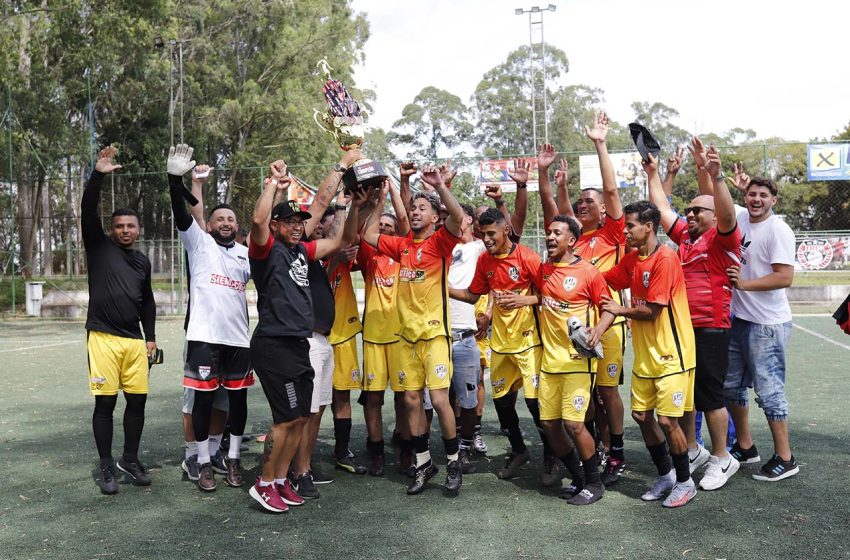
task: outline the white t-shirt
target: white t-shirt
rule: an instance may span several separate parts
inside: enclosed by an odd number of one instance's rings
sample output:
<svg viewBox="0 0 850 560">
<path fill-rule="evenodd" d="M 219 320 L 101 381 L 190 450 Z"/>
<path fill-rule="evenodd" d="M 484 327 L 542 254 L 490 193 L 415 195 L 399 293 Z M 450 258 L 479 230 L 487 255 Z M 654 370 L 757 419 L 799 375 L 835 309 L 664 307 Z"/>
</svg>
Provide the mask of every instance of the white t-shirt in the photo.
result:
<svg viewBox="0 0 850 560">
<path fill-rule="evenodd" d="M 468 288 L 474 276 L 479 256 L 486 250 L 482 240 L 476 240 L 469 243 L 458 244 L 453 248 L 452 260 L 448 275 L 448 283 L 450 288 L 461 289 Z M 477 325 L 475 315 L 474 305 L 459 301 L 451 298 L 449 305 L 451 326 L 452 330 L 477 330 Z"/>
<path fill-rule="evenodd" d="M 741 258 L 741 278 L 749 280 L 763 277 L 773 272 L 771 264 L 795 265 L 795 236 L 790 226 L 773 214 L 763 222 L 752 224 L 748 213 L 738 216 L 738 225 L 742 235 Z M 733 291 L 732 312 L 735 317 L 759 324 L 778 324 L 792 321 L 792 316 L 785 289 L 764 291 Z"/>
<path fill-rule="evenodd" d="M 186 333 L 186 340 L 240 347 L 250 347 L 246 290 L 246 285 L 250 277 L 250 270 L 247 247 L 236 243 L 230 248 L 221 246 L 193 220 L 187 232 L 177 232 L 188 253 L 190 276 L 190 299 L 189 322 Z"/>
</svg>

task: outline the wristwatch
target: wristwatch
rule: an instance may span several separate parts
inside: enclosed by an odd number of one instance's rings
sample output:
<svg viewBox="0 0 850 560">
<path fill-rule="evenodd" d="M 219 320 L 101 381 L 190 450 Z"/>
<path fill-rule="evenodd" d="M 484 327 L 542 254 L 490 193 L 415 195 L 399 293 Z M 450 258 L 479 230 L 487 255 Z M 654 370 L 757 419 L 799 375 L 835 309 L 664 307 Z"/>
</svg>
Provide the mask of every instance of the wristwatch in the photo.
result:
<svg viewBox="0 0 850 560">
<path fill-rule="evenodd" d="M 349 169 L 345 167 L 338 163 L 337 162 L 334 166 L 333 171 L 341 173 L 344 173 Z"/>
<path fill-rule="evenodd" d="M 523 189 L 527 188 L 527 184 L 525 183 L 516 183 L 517 190 L 518 189 Z"/>
<path fill-rule="evenodd" d="M 335 211 L 343 211 L 347 210 L 347 207 L 344 205 L 335 204 Z"/>
<path fill-rule="evenodd" d="M 715 181 L 725 180 L 725 175 L 722 171 L 715 177 Z"/>
</svg>

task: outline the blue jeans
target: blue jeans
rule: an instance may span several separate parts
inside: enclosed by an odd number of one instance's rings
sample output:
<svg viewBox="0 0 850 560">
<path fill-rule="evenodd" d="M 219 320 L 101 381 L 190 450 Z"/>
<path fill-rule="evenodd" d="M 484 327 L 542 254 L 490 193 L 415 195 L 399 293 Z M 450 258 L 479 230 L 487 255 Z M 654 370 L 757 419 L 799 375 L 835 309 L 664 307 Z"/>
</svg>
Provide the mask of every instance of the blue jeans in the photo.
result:
<svg viewBox="0 0 850 560">
<path fill-rule="evenodd" d="M 748 406 L 748 388 L 753 388 L 756 394 L 756 402 L 763 410 L 768 420 L 783 421 L 788 417 L 788 404 L 785 393 L 785 382 L 786 368 L 785 351 L 792 327 L 792 322 L 765 325 L 734 318 L 732 324 L 729 352 L 729 367 L 724 386 L 724 396 L 727 403 Z"/>
<path fill-rule="evenodd" d="M 480 369 L 480 353 L 474 336 L 470 336 L 452 344 L 452 361 L 453 369 L 451 386 L 459 402 L 461 408 L 468 409 L 474 409 L 477 404 L 477 387 Z"/>
</svg>

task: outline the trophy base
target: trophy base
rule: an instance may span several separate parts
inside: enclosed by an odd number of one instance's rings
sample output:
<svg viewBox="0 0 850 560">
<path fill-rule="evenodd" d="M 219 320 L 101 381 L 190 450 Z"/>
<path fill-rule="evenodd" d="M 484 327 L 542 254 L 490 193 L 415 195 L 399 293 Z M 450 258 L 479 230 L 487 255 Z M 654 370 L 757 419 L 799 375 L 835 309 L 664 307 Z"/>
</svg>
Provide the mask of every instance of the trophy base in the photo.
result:
<svg viewBox="0 0 850 560">
<path fill-rule="evenodd" d="M 383 165 L 379 162 L 366 159 L 356 161 L 344 174 L 342 178 L 346 193 L 349 193 L 363 187 L 368 188 L 375 186 L 379 187 L 388 176 L 387 172 Z"/>
</svg>

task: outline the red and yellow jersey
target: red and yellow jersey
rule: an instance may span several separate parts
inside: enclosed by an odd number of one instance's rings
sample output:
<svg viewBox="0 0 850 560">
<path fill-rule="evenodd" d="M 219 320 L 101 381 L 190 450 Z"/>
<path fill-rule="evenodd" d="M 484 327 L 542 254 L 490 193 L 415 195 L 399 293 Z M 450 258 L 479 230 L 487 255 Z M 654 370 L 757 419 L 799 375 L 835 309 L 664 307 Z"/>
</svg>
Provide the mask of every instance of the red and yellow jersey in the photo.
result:
<svg viewBox="0 0 850 560">
<path fill-rule="evenodd" d="M 605 273 L 621 261 L 625 253 L 626 246 L 624 229 L 625 223 L 625 213 L 617 221 L 606 214 L 604 223 L 596 229 L 584 231 L 576 241 L 573 252 L 585 261 L 596 267 L 600 272 Z M 611 296 L 619 305 L 623 302 L 622 294 L 612 289 Z M 614 320 L 616 324 L 626 321 L 621 316 Z"/>
<path fill-rule="evenodd" d="M 630 288 L 633 307 L 644 306 L 648 303 L 654 303 L 665 307 L 654 321 L 633 320 L 631 324 L 634 353 L 633 373 L 638 377 L 657 378 L 686 371 L 695 367 L 695 345 L 682 266 L 675 252 L 667 246 L 660 245 L 652 255 L 641 257 L 637 251 L 626 254 L 619 264 L 604 274 L 605 279 L 611 287 L 618 290 Z"/>
<path fill-rule="evenodd" d="M 362 331 L 362 326 L 359 316 L 356 299 L 350 274 L 352 262 L 339 263 L 329 276 L 330 284 L 334 297 L 335 319 L 327 341 L 333 345 L 346 341 Z"/>
<path fill-rule="evenodd" d="M 544 373 L 596 373 L 596 360 L 582 356 L 575 350 L 569 337 L 569 330 L 567 322 L 572 315 L 578 317 L 584 325 L 591 327 L 597 325 L 599 316 L 598 309 L 604 296 L 609 295 L 609 288 L 602 275 L 593 265 L 578 258 L 572 263 L 557 263 L 545 262 L 540 268 L 534 284 L 541 298 L 540 313 L 540 332 L 544 350 L 541 368 Z"/>
<path fill-rule="evenodd" d="M 361 240 L 358 257 L 365 283 L 365 305 L 363 317 L 363 341 L 378 344 L 384 344 L 399 341 L 398 333 L 400 329 L 400 323 L 396 301 L 398 288 L 400 264 L 397 260 L 377 252 L 371 245 Z"/>
<path fill-rule="evenodd" d="M 460 240 L 445 228 L 441 228 L 424 241 L 384 235 L 379 235 L 378 252 L 400 262 L 399 281 L 396 303 L 400 320 L 399 336 L 411 343 L 451 335 L 448 308 L 448 288 L 447 275 L 454 247 Z"/>
<path fill-rule="evenodd" d="M 473 280 L 469 287 L 471 294 L 486 295 L 493 291 L 500 292 L 509 291 L 523 295 L 529 295 L 541 264 L 541 258 L 527 246 L 513 243 L 512 250 L 506 255 L 493 256 L 486 252 L 480 255 Z M 491 350 L 498 353 L 510 354 L 523 352 L 532 347 L 540 345 L 536 307 L 526 306 L 510 310 L 501 308 L 496 304 L 493 308 L 491 326 Z"/>
</svg>

